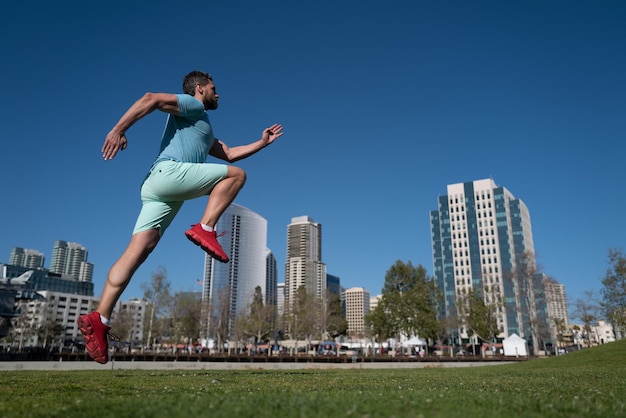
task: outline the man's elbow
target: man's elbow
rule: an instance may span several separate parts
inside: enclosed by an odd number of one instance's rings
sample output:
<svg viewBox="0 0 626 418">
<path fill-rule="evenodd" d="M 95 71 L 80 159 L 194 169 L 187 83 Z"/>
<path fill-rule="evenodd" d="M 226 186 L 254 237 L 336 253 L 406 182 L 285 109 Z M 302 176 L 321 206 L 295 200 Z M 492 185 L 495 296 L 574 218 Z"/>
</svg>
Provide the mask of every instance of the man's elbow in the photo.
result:
<svg viewBox="0 0 626 418">
<path fill-rule="evenodd" d="M 147 107 L 151 110 L 158 110 L 169 113 L 178 114 L 178 108 L 176 96 L 164 93 L 160 93 L 146 92 L 142 98 Z"/>
<path fill-rule="evenodd" d="M 151 92 L 147 92 L 141 97 L 140 102 L 141 102 L 148 108 L 152 110 L 157 109 L 159 106 L 157 95 L 157 94 Z"/>
<path fill-rule="evenodd" d="M 227 163 L 233 163 L 240 160 L 241 159 L 236 156 L 230 155 L 226 155 L 224 159 Z"/>
</svg>

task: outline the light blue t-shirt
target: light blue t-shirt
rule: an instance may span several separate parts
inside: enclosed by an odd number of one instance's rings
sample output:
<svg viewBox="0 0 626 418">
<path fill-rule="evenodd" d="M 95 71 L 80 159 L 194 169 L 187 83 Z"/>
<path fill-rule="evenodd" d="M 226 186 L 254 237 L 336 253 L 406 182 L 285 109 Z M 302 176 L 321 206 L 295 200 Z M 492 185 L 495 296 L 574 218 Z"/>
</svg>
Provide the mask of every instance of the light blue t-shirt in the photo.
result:
<svg viewBox="0 0 626 418">
<path fill-rule="evenodd" d="M 172 160 L 182 162 L 204 163 L 209 151 L 213 145 L 215 140 L 214 134 L 207 114 L 202 103 L 192 96 L 185 94 L 176 94 L 179 111 L 179 116 L 169 114 L 161 142 L 160 151 L 155 163 L 166 160 Z"/>
</svg>

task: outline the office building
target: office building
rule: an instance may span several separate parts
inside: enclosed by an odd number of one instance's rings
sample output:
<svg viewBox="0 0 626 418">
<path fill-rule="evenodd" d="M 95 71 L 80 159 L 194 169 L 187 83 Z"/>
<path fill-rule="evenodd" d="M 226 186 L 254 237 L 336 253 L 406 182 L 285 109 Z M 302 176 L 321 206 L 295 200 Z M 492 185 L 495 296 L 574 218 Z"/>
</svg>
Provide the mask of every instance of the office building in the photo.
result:
<svg viewBox="0 0 626 418">
<path fill-rule="evenodd" d="M 307 216 L 293 217 L 287 229 L 287 257 L 285 265 L 285 309 L 289 310 L 299 288 L 304 287 L 308 293 L 312 295 L 318 300 L 323 300 L 326 290 L 326 266 L 322 261 L 322 226 L 311 218 Z"/>
<path fill-rule="evenodd" d="M 346 319 L 348 326 L 348 335 L 352 338 L 363 338 L 367 336 L 365 321 L 365 317 L 370 311 L 370 293 L 362 287 L 355 287 L 345 290 L 345 303 Z"/>
<path fill-rule="evenodd" d="M 510 193 L 506 188 L 498 186 L 490 178 L 477 181 L 447 185 L 447 194 L 438 198 L 438 209 L 430 212 L 434 274 L 436 282 L 443 294 L 443 301 L 439 313 L 440 317 L 454 317 L 458 315 L 457 304 L 470 290 L 482 295 L 486 304 L 503 303 L 497 318 L 500 333 L 499 338 L 506 338 L 514 333 L 530 341 L 531 337 L 530 323 L 545 311 L 545 297 L 541 284 L 527 285 L 538 281 L 521 277 L 521 268 L 526 266 L 529 276 L 536 277 L 533 241 L 529 211 L 525 204 Z M 467 330 L 461 327 L 457 343 L 467 338 Z"/>
<path fill-rule="evenodd" d="M 341 289 L 340 278 L 337 276 L 329 274 L 327 274 L 326 277 L 326 285 L 327 291 L 336 295 L 340 297 L 341 293 Z"/>
<path fill-rule="evenodd" d="M 278 276 L 277 261 L 274 255 L 271 250 L 267 249 L 266 252 L 266 282 L 265 305 L 277 306 L 277 286 Z"/>
<path fill-rule="evenodd" d="M 232 331 L 233 322 L 239 314 L 243 313 L 252 300 L 256 286 L 260 287 L 264 296 L 266 294 L 268 263 L 267 236 L 267 221 L 262 217 L 249 209 L 237 204 L 233 203 L 226 210 L 219 220 L 216 226 L 217 232 L 226 231 L 226 235 L 218 240 L 231 260 L 227 263 L 222 263 L 215 260 L 207 254 L 205 258 L 202 297 L 203 304 L 210 307 L 211 315 L 205 315 L 208 322 L 205 327 L 208 337 L 213 336 L 216 318 L 223 318 L 228 321 L 228 329 Z"/>
<path fill-rule="evenodd" d="M 21 341 L 24 347 L 32 346 L 67 345 L 66 341 L 82 341 L 82 335 L 78 329 L 77 320 L 78 316 L 92 312 L 97 306 L 98 300 L 90 296 L 64 293 L 45 290 L 38 292 L 43 298 L 20 303 L 21 315 L 15 320 L 13 329 L 14 339 Z M 37 331 L 42 329 L 47 330 L 44 334 Z"/>
</svg>

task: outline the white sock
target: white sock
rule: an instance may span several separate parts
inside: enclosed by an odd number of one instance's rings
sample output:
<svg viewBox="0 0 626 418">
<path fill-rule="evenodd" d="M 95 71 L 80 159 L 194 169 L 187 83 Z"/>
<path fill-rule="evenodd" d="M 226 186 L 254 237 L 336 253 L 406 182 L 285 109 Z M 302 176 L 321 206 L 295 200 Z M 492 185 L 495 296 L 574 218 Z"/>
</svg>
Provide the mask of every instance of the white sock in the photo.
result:
<svg viewBox="0 0 626 418">
<path fill-rule="evenodd" d="M 213 228 L 206 225 L 202 223 L 201 222 L 201 226 L 205 231 L 212 232 L 214 229 Z"/>
<path fill-rule="evenodd" d="M 110 320 L 106 318 L 101 315 L 100 314 L 100 319 L 102 323 L 106 326 L 108 326 L 109 321 Z"/>
</svg>

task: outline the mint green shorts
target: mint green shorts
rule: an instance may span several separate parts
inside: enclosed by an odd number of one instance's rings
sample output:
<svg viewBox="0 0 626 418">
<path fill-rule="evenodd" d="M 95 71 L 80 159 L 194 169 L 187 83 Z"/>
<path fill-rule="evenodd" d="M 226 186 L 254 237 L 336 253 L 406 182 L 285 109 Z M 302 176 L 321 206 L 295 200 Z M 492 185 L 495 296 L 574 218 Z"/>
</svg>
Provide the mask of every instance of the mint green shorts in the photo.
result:
<svg viewBox="0 0 626 418">
<path fill-rule="evenodd" d="M 154 166 L 142 184 L 141 190 L 142 208 L 135 225 L 133 234 L 150 229 L 159 229 L 160 235 L 164 233 L 185 201 L 200 197 L 209 195 L 217 183 L 227 175 L 227 165 L 221 164 L 199 163 L 187 163 L 172 161 L 161 161 Z"/>
</svg>

